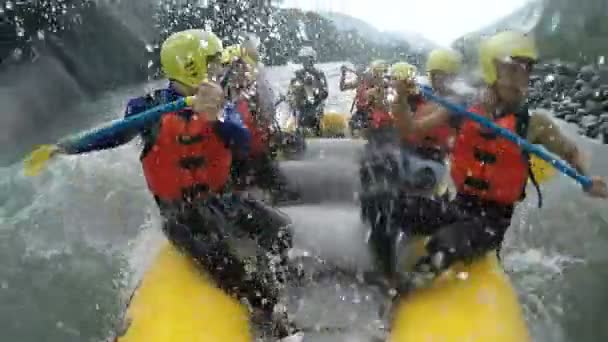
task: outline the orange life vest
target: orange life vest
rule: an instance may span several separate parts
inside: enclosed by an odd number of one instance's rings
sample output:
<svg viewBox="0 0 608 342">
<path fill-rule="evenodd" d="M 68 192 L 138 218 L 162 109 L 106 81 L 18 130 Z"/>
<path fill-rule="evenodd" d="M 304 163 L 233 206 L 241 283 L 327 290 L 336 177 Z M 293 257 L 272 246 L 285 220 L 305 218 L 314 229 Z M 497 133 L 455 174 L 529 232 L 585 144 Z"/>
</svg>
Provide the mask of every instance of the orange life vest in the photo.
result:
<svg viewBox="0 0 608 342">
<path fill-rule="evenodd" d="M 420 147 L 437 149 L 443 151 L 448 151 L 453 130 L 447 123 L 430 130 L 423 134 L 418 134 L 415 132 L 407 138 L 408 143 L 416 147 Z M 414 114 L 414 118 L 420 118 L 424 115 L 428 115 L 432 112 L 424 113 L 425 107 L 430 105 L 421 97 L 416 100 L 416 111 Z"/>
<path fill-rule="evenodd" d="M 529 174 L 529 162 L 521 149 L 517 144 L 488 131 L 472 120 L 465 120 L 456 139 L 451 157 L 451 175 L 458 192 L 462 194 L 475 196 L 483 200 L 494 202 L 505 205 L 511 205 L 522 199 Z M 494 120 L 496 124 L 516 133 L 518 121 L 516 114 L 509 114 Z M 482 109 L 473 106 L 469 111 L 482 114 Z"/>
<path fill-rule="evenodd" d="M 217 135 L 215 127 L 217 123 L 213 123 L 196 114 L 186 117 L 176 113 L 169 113 L 162 116 L 158 133 L 154 144 L 142 158 L 143 170 L 150 191 L 159 198 L 167 201 L 180 200 L 203 195 L 208 191 L 215 192 L 221 192 L 229 179 L 232 160 L 232 154 L 224 141 Z"/>
<path fill-rule="evenodd" d="M 238 101 L 236 109 L 241 114 L 241 118 L 245 126 L 249 131 L 251 136 L 250 149 L 249 156 L 258 156 L 267 152 L 268 148 L 268 131 L 258 125 L 258 123 L 251 112 L 249 108 L 249 104 L 247 100 Z"/>
</svg>

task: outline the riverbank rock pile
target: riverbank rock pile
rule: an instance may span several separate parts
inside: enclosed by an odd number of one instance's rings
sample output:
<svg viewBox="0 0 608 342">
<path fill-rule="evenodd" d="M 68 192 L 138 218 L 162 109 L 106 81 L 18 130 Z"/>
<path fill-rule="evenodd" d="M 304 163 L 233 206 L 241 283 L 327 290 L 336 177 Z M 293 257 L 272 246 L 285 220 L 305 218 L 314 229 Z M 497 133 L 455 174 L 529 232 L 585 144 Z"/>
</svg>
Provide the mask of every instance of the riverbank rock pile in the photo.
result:
<svg viewBox="0 0 608 342">
<path fill-rule="evenodd" d="M 574 124 L 578 125 L 580 134 L 593 138 L 601 139 L 603 143 L 608 144 L 608 68 L 600 68 L 590 65 L 579 67 L 573 64 L 555 62 L 537 65 L 530 80 L 530 88 L 529 99 L 531 107 L 543 108 L 552 111 L 555 117 Z"/>
</svg>

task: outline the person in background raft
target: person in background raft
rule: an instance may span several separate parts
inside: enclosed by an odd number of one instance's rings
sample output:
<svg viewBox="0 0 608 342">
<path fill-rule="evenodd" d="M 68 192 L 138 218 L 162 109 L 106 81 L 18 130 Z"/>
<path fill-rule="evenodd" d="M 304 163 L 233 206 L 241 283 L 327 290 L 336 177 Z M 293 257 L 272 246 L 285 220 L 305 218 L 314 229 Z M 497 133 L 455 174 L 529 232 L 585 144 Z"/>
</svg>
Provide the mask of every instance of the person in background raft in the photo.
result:
<svg viewBox="0 0 608 342">
<path fill-rule="evenodd" d="M 374 110 L 381 110 L 388 112 L 387 106 L 381 106 L 384 102 L 384 91 L 387 85 L 386 78 L 389 68 L 387 62 L 380 60 L 372 61 L 365 72 L 358 74 L 358 78 L 352 82 L 346 82 L 345 77 L 348 70 L 345 66 L 341 66 L 340 90 L 344 91 L 356 89 L 354 104 L 355 111 L 351 116 L 349 123 L 352 132 L 356 127 L 362 130 L 363 136 L 367 136 L 367 131 L 373 121 L 373 115 Z"/>
<path fill-rule="evenodd" d="M 288 93 L 288 97 L 290 105 L 296 116 L 296 128 L 303 128 L 312 129 L 316 136 L 321 136 L 321 121 L 324 114 L 324 106 L 329 94 L 327 81 L 325 73 L 314 66 L 317 59 L 317 53 L 311 46 L 303 46 L 299 52 L 298 59 L 302 65 L 302 69 L 297 70 L 294 77 L 290 82 Z"/>
<path fill-rule="evenodd" d="M 447 170 L 447 159 L 454 130 L 450 125 L 445 124 L 430 130 L 420 127 L 407 127 L 408 131 L 402 130 L 398 150 L 381 151 L 367 160 L 360 169 L 360 175 L 362 186 L 362 193 L 360 197 L 362 218 L 370 224 L 370 246 L 379 268 L 386 278 L 392 281 L 395 275 L 397 255 L 396 243 L 401 231 L 400 227 L 387 227 L 386 219 L 390 216 L 390 202 L 404 192 L 411 196 L 435 197 L 447 194 L 445 182 Z M 459 56 L 448 50 L 435 50 L 430 55 L 427 62 L 427 69 L 432 79 L 436 95 L 448 96 L 452 94 L 448 82 L 452 81 L 456 74 L 460 65 Z M 413 87 L 408 100 L 416 119 L 424 118 L 430 115 L 438 108 L 426 100 L 415 90 L 416 68 L 408 63 L 401 62 L 393 65 L 390 72 L 393 86 L 401 82 L 406 82 Z"/>
<path fill-rule="evenodd" d="M 287 188 L 287 180 L 280 170 L 277 163 L 274 159 L 274 154 L 271 148 L 272 134 L 271 129 L 276 111 L 268 108 L 268 100 L 262 98 L 268 96 L 268 92 L 259 92 L 260 88 L 265 86 L 258 82 L 257 53 L 240 45 L 234 45 L 225 49 L 222 55 L 222 63 L 227 70 L 222 81 L 227 99 L 230 103 L 229 107 L 224 113 L 225 119 L 234 121 L 246 127 L 251 134 L 251 140 L 249 157 L 245 162 L 235 165 L 235 178 L 243 190 L 247 187 L 256 186 L 269 193 L 271 202 L 275 204 L 299 200 L 297 193 Z"/>
<path fill-rule="evenodd" d="M 456 198 L 452 201 L 403 195 L 398 200 L 392 213 L 391 221 L 405 229 L 406 233 L 431 236 L 424 248 L 433 262 L 427 266 L 438 272 L 458 261 L 467 261 L 499 248 L 511 221 L 515 207 L 525 196 L 525 188 L 530 176 L 530 156 L 516 144 L 484 128 L 472 120 L 463 118 L 451 152 L 451 176 L 457 191 Z M 582 153 L 573 142 L 566 138 L 550 118 L 535 112 L 530 113 L 525 103 L 531 69 L 539 57 L 533 38 L 518 32 L 506 31 L 497 34 L 480 44 L 480 60 L 483 79 L 486 85 L 479 102 L 470 107 L 470 111 L 492 119 L 494 123 L 523 137 L 533 144 L 540 144 L 565 160 L 581 173 L 587 175 Z M 406 82 L 400 82 L 393 113 L 403 136 L 408 136 L 415 121 L 408 99 L 414 87 Z M 450 112 L 439 110 L 424 118 L 429 130 L 448 123 Z M 604 198 L 608 197 L 608 191 L 605 181 L 593 176 L 591 186 L 585 190 L 590 196 Z"/>
<path fill-rule="evenodd" d="M 422 191 L 426 193 L 432 192 L 440 195 L 446 189 L 437 189 L 445 179 L 447 171 L 447 159 L 451 150 L 454 136 L 460 123 L 459 117 L 454 115 L 440 125 L 435 125 L 429 128 L 433 123 L 427 119 L 448 114 L 443 107 L 427 100 L 417 91 L 414 76 L 409 76 L 413 71 L 403 63 L 394 65 L 393 69 L 403 69 L 394 71 L 394 86 L 406 80 L 412 86 L 408 103 L 413 114 L 412 125 L 403 127 L 400 131 L 403 160 L 406 166 L 411 191 Z M 458 104 L 464 104 L 466 100 L 453 91 L 453 84 L 460 70 L 462 63 L 460 55 L 451 50 L 443 49 L 436 49 L 431 52 L 427 59 L 426 69 L 429 76 L 434 94 Z"/>
<path fill-rule="evenodd" d="M 170 81 L 169 87 L 154 91 L 152 94 L 130 100 L 127 106 L 125 117 L 130 117 L 158 105 L 171 102 L 185 96 L 196 95 L 192 107 L 162 115 L 159 120 L 141 131 L 128 132 L 120 138 L 82 149 L 74 149 L 68 140 L 58 146 L 58 153 L 77 154 L 113 148 L 125 144 L 140 135 L 144 144 L 141 160 L 148 187 L 154 196 L 163 218 L 163 231 L 173 244 L 193 257 L 205 270 L 219 287 L 230 294 L 248 302 L 255 312 L 254 318 L 275 323 L 277 337 L 281 338 L 290 335 L 289 325 L 284 317 L 277 318 L 273 313 L 278 296 L 276 283 L 267 280 L 270 266 L 254 275 L 248 274 L 243 263 L 237 256 L 226 240 L 228 224 L 261 237 L 257 240 L 270 253 L 269 260 L 280 251 L 288 220 L 275 213 L 252 206 L 229 194 L 230 171 L 233 161 L 246 159 L 249 151 L 250 134 L 244 127 L 230 122 L 224 122 L 217 120 L 225 104 L 223 89 L 217 84 L 205 80 L 219 73 L 220 59 L 223 48 L 220 39 L 212 33 L 202 30 L 188 30 L 172 34 L 161 46 L 161 62 L 164 74 Z M 233 217 L 227 217 L 225 213 L 233 213 L 232 207 L 247 209 Z"/>
</svg>

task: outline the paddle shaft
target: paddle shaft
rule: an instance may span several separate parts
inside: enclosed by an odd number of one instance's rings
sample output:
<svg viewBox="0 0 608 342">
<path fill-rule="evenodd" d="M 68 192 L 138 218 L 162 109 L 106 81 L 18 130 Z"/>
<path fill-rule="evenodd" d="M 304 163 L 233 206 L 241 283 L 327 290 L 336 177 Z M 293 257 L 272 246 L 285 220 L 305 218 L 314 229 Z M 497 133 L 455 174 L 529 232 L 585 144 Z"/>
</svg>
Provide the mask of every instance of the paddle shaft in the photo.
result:
<svg viewBox="0 0 608 342">
<path fill-rule="evenodd" d="M 526 152 L 533 154 L 549 163 L 559 171 L 575 180 L 582 185 L 584 189 L 588 189 L 592 184 L 592 180 L 588 177 L 581 174 L 567 163 L 558 157 L 539 146 L 532 144 L 525 139 L 507 129 L 497 125 L 489 119 L 471 112 L 460 106 L 434 95 L 428 87 L 420 86 L 421 92 L 428 98 L 454 112 L 465 116 L 469 119 L 476 122 L 485 127 L 492 130 L 503 137 L 519 145 Z"/>
<path fill-rule="evenodd" d="M 149 124 L 159 119 L 165 113 L 181 110 L 187 106 L 190 98 L 184 97 L 176 101 L 166 104 L 158 106 L 133 116 L 114 121 L 105 126 L 91 130 L 73 138 L 69 138 L 71 147 L 80 151 L 88 146 L 95 145 L 101 141 L 111 139 L 118 134 L 128 130 L 141 130 Z"/>
</svg>

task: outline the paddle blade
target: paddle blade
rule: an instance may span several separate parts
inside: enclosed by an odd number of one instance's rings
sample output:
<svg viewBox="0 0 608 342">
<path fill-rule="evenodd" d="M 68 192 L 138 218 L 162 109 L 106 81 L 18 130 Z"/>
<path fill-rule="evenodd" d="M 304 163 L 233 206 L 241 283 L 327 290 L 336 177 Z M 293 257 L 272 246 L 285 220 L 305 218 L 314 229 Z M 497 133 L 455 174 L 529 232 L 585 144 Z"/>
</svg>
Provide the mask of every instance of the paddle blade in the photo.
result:
<svg viewBox="0 0 608 342">
<path fill-rule="evenodd" d="M 37 148 L 25 159 L 24 164 L 24 171 L 25 175 L 30 176 L 36 176 L 45 168 L 47 163 L 57 151 L 56 145 L 42 145 Z"/>
<path fill-rule="evenodd" d="M 537 157 L 533 155 L 530 157 L 531 169 L 537 182 L 541 184 L 548 181 L 554 177 L 556 173 L 556 169 L 549 163 L 544 160 Z"/>
</svg>

